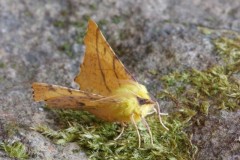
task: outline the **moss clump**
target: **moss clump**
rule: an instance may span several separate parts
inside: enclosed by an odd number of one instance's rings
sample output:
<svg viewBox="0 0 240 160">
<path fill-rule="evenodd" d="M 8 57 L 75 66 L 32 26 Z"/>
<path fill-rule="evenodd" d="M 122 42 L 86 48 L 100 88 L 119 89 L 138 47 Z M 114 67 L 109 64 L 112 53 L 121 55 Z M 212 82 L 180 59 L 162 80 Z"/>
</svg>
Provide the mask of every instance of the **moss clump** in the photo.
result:
<svg viewBox="0 0 240 160">
<path fill-rule="evenodd" d="M 0 68 L 4 68 L 5 67 L 5 63 L 1 62 L 0 63 Z"/>
<path fill-rule="evenodd" d="M 215 47 L 216 52 L 219 53 L 220 57 L 223 61 L 221 65 L 216 65 L 203 71 L 193 69 L 180 72 L 176 71 L 168 75 L 162 77 L 162 81 L 164 86 L 164 91 L 159 94 L 160 97 L 170 99 L 177 105 L 181 105 L 182 108 L 187 108 L 201 113 L 208 114 L 209 107 L 214 106 L 220 109 L 226 109 L 233 110 L 239 108 L 240 98 L 240 83 L 238 78 L 240 70 L 240 37 L 238 33 L 224 31 L 224 36 L 212 40 Z M 204 34 L 207 30 L 207 34 L 212 34 L 217 32 L 215 31 L 204 28 Z"/>
<path fill-rule="evenodd" d="M 239 86 L 239 82 L 234 78 L 232 72 L 240 64 L 236 63 L 231 65 L 225 66 L 216 66 L 204 71 L 194 70 L 194 69 L 187 71 L 181 72 L 175 72 L 169 75 L 162 77 L 162 81 L 165 86 L 165 91 L 160 94 L 161 97 L 167 97 L 174 101 L 178 105 L 182 105 L 183 109 L 185 107 L 199 111 L 203 113 L 208 114 L 208 108 L 211 106 L 216 106 L 222 109 L 234 109 L 239 108 L 239 100 L 240 96 L 239 92 L 240 90 Z"/>
<path fill-rule="evenodd" d="M 10 123 L 4 123 L 1 127 L 0 136 L 0 150 L 4 151 L 9 157 L 17 159 L 28 159 L 29 157 L 29 151 L 25 144 L 18 140 L 15 140 L 17 136 L 19 139 L 19 131 L 20 127 L 17 123 L 13 122 L 8 122 Z M 1 138 L 2 139 L 4 140 L 1 141 Z"/>
<path fill-rule="evenodd" d="M 61 51 L 62 51 L 68 56 L 73 58 L 73 54 L 74 55 L 72 51 L 72 44 L 69 43 L 65 43 L 57 48 Z"/>
<path fill-rule="evenodd" d="M 168 75 L 162 77 L 162 81 L 164 85 L 165 90 L 160 95 L 162 98 L 167 97 L 174 101 L 177 105 L 181 104 L 183 108 L 187 108 L 207 114 L 210 106 L 215 106 L 221 109 L 239 109 L 240 97 L 240 87 L 239 80 L 236 78 L 239 76 L 240 68 L 240 36 L 236 35 L 230 38 L 228 37 L 221 37 L 213 40 L 213 43 L 215 46 L 216 51 L 224 61 L 222 65 L 215 65 L 215 66 L 203 71 L 192 69 L 187 71 L 179 72 L 174 72 Z"/>
<path fill-rule="evenodd" d="M 138 147 L 138 140 L 135 128 L 130 124 L 120 139 L 116 141 L 112 140 L 119 134 L 120 126 L 114 123 L 103 122 L 98 120 L 93 116 L 85 112 L 67 111 L 56 111 L 59 115 L 65 129 L 55 131 L 45 126 L 38 126 L 33 129 L 53 139 L 58 144 L 64 144 L 71 141 L 78 143 L 85 151 L 91 160 L 106 159 L 137 159 L 135 160 L 144 159 L 154 160 L 161 159 L 191 159 L 195 152 L 195 149 L 190 142 L 186 133 L 183 132 L 183 128 L 187 125 L 180 120 L 180 119 L 169 116 L 164 121 L 170 130 L 166 131 L 159 122 L 157 116 L 151 116 L 147 118 L 149 124 L 153 134 L 154 142 L 154 146 L 151 146 L 150 142 L 150 138 L 145 127 L 140 122 L 139 127 L 143 142 L 140 150 Z"/>
<path fill-rule="evenodd" d="M 12 158 L 16 158 L 21 160 L 26 159 L 30 158 L 29 157 L 26 146 L 22 143 L 18 141 L 13 143 L 8 143 L 0 142 L 0 149 L 5 151 L 8 155 L 8 156 Z"/>
<path fill-rule="evenodd" d="M 240 60 L 240 36 L 238 35 L 233 38 L 225 37 L 221 37 L 214 40 L 213 42 L 215 46 L 217 51 L 224 59 L 225 63 L 230 64 Z"/>
</svg>

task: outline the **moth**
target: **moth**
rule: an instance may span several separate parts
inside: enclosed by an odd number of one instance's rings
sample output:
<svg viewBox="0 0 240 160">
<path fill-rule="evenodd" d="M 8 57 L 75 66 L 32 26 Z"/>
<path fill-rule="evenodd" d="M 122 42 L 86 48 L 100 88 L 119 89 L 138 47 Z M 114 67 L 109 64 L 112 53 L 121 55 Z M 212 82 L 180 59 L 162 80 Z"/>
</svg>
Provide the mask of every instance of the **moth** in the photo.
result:
<svg viewBox="0 0 240 160">
<path fill-rule="evenodd" d="M 160 122 L 164 128 L 168 129 L 162 122 L 160 108 L 158 102 L 152 99 L 151 98 L 145 86 L 137 82 L 135 78 L 131 75 L 118 58 L 104 37 L 96 23 L 92 20 L 89 20 L 86 35 L 84 39 L 84 43 L 86 48 L 83 62 L 80 66 L 80 71 L 74 80 L 80 86 L 80 90 L 49 84 L 36 82 L 32 84 L 34 101 L 45 101 L 48 107 L 52 108 L 67 109 L 84 110 L 105 121 L 116 122 L 120 123 L 122 127 L 120 134 L 114 139 L 116 140 L 121 137 L 122 134 L 127 123 L 132 123 L 136 128 L 140 148 L 141 143 L 141 139 L 137 124 L 139 121 L 143 121 L 147 128 L 151 138 L 151 142 L 153 145 L 152 135 L 151 131 L 145 119 L 147 115 L 157 111 Z"/>
</svg>

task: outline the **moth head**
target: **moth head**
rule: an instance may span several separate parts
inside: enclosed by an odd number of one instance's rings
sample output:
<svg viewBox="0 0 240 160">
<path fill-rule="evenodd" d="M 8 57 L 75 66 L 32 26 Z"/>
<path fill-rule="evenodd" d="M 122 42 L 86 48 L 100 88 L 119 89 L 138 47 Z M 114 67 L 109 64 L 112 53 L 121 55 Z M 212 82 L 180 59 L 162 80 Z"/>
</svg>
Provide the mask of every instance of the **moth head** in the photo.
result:
<svg viewBox="0 0 240 160">
<path fill-rule="evenodd" d="M 116 90 L 114 94 L 116 94 L 123 98 L 126 103 L 128 103 L 128 106 L 132 106 L 133 109 L 134 107 L 134 112 L 140 116 L 139 118 L 142 117 L 144 117 L 155 112 L 154 106 L 156 103 L 156 102 L 152 100 L 145 86 L 140 84 L 136 82 L 130 82 L 124 84 Z"/>
<path fill-rule="evenodd" d="M 154 109 L 155 104 L 157 103 L 150 98 L 147 98 L 137 97 L 137 99 L 139 106 L 140 113 L 142 117 L 144 117 L 151 114 L 155 112 L 155 107 Z"/>
</svg>

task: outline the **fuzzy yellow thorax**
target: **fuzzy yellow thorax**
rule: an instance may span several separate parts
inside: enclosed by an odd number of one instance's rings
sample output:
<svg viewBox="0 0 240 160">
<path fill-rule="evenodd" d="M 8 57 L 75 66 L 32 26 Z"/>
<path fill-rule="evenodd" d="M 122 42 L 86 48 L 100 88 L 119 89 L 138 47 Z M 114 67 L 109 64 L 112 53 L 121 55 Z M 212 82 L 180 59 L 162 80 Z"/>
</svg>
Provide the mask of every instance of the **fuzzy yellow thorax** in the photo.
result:
<svg viewBox="0 0 240 160">
<path fill-rule="evenodd" d="M 146 116 L 149 114 L 153 113 L 154 109 L 154 106 L 155 102 L 151 100 L 151 99 L 145 86 L 135 82 L 130 82 L 132 83 L 128 83 L 124 84 L 113 92 L 113 96 L 119 97 L 119 99 L 121 102 L 118 107 L 119 107 L 120 113 L 121 114 L 125 116 L 129 119 L 132 114 L 134 116 L 134 120 L 137 122 L 141 120 L 141 118 Z"/>
</svg>

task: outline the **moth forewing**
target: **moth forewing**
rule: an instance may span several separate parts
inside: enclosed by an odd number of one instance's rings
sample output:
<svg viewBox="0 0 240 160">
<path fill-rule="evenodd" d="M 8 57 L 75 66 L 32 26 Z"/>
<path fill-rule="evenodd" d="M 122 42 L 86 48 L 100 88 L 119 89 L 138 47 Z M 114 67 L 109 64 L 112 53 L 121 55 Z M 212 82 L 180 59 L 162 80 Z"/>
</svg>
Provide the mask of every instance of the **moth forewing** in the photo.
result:
<svg viewBox="0 0 240 160">
<path fill-rule="evenodd" d="M 121 86 L 120 80 L 124 80 L 135 81 L 133 77 L 131 76 L 122 63 L 118 58 L 108 43 L 97 25 L 93 20 L 89 20 L 87 32 L 84 38 L 84 43 L 86 47 L 84 58 L 79 74 L 75 78 L 75 82 L 79 84 L 81 90 L 87 91 L 105 96 L 109 96 L 112 92 Z"/>
</svg>

